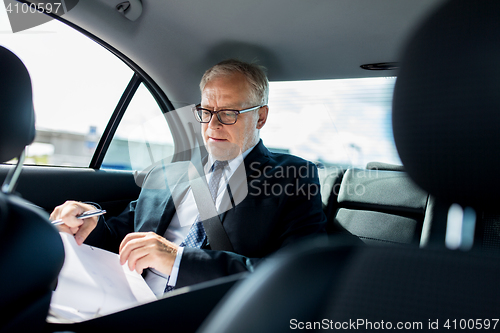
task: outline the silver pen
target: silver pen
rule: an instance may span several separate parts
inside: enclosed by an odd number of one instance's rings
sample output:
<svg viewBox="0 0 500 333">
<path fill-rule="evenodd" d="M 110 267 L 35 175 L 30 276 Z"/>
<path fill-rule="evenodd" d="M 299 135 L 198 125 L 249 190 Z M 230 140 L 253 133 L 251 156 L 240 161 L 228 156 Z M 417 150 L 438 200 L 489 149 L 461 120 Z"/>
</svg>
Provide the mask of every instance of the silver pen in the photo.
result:
<svg viewBox="0 0 500 333">
<path fill-rule="evenodd" d="M 95 210 L 87 211 L 76 217 L 78 219 L 82 219 L 89 218 L 94 216 L 98 216 L 102 215 L 106 213 L 106 210 L 103 210 L 97 209 Z M 50 222 L 54 225 L 56 226 L 65 223 L 61 220 L 63 219 L 58 219 Z"/>
</svg>

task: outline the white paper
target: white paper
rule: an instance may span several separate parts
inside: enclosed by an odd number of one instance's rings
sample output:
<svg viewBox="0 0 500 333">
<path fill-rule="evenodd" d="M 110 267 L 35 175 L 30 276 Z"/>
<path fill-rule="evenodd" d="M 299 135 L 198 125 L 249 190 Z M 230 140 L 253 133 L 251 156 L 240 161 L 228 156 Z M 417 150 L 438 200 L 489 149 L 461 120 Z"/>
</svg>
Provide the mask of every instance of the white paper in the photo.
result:
<svg viewBox="0 0 500 333">
<path fill-rule="evenodd" d="M 130 271 L 127 264 L 121 265 L 117 254 L 83 244 L 79 246 L 72 235 L 61 232 L 60 234 L 63 241 L 65 252 L 65 259 L 63 267 L 59 275 L 57 287 L 52 296 L 50 314 L 57 318 L 70 321 L 80 321 L 111 313 L 152 301 L 158 300 L 140 274 L 135 271 Z"/>
</svg>

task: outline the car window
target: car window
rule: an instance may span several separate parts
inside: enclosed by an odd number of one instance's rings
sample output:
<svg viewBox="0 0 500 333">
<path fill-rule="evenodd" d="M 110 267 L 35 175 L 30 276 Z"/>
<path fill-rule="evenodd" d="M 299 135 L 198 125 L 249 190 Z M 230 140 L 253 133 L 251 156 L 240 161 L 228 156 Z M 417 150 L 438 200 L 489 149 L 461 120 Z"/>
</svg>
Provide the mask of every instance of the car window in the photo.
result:
<svg viewBox="0 0 500 333">
<path fill-rule="evenodd" d="M 9 48 L 21 58 L 30 72 L 33 84 L 37 134 L 35 141 L 27 150 L 26 164 L 76 166 L 87 167 L 109 119 L 132 75 L 133 71 L 119 59 L 102 47 L 82 34 L 54 20 L 40 26 L 14 34 L 3 34 L 1 44 Z M 370 161 L 376 161 L 400 164 L 393 141 L 390 115 L 392 94 L 395 78 L 365 78 L 355 79 L 279 82 L 270 82 L 270 113 L 266 126 L 260 133 L 267 146 L 276 151 L 287 152 L 324 165 L 339 165 L 363 167 Z M 173 155 L 173 140 L 166 123 L 157 104 L 147 89 L 141 84 L 129 106 L 104 159 L 102 168 L 133 170 L 142 170 L 152 162 Z"/>
<path fill-rule="evenodd" d="M 174 152 L 174 141 L 166 120 L 162 112 L 157 103 L 146 87 L 141 83 L 129 105 L 122 119 L 112 140 L 102 164 L 101 168 L 106 169 L 131 170 L 142 171 L 152 164 L 162 159 L 170 160 Z"/>
<path fill-rule="evenodd" d="M 269 110 L 267 123 L 260 133 L 264 143 L 273 150 L 293 154 L 323 165 L 365 167 L 368 162 L 374 161 L 395 164 L 401 163 L 396 151 L 392 133 L 391 116 L 391 104 L 395 78 L 372 78 L 283 82 L 270 82 Z"/>
<path fill-rule="evenodd" d="M 283 82 L 271 82 L 269 103 L 270 111 L 267 123 L 261 132 L 261 136 L 267 146 L 273 151 L 293 154 L 314 162 L 321 167 L 365 167 L 368 162 L 375 161 L 401 165 L 393 140 L 391 121 L 391 104 L 395 78 L 390 78 L 374 78 Z M 158 160 L 171 157 L 174 149 L 172 135 L 158 105 L 142 83 L 121 122 L 105 157 L 102 168 L 142 171 Z"/>
<path fill-rule="evenodd" d="M 56 20 L 49 22 L 22 32 L 1 34 L 0 44 L 8 48 L 21 58 L 30 72 L 32 82 L 37 134 L 34 143 L 28 147 L 25 164 L 88 167 L 94 153 L 96 145 L 108 122 L 121 96 L 133 74 L 132 70 L 117 57 L 84 35 Z"/>
</svg>

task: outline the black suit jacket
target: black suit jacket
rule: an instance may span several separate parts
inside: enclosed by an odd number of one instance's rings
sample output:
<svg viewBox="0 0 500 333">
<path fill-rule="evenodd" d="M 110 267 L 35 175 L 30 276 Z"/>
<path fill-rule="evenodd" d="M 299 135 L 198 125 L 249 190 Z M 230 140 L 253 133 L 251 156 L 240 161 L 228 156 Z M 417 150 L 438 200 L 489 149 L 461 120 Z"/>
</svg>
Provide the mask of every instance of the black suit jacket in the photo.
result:
<svg viewBox="0 0 500 333">
<path fill-rule="evenodd" d="M 292 155 L 272 153 L 260 141 L 244 160 L 248 193 L 244 199 L 226 212 L 220 215 L 225 230 L 234 248 L 234 252 L 212 251 L 208 246 L 201 249 L 185 248 L 181 261 L 176 288 L 244 271 L 251 271 L 258 260 L 301 238 L 325 232 L 326 218 L 323 212 L 317 170 L 314 164 Z M 164 234 L 175 212 L 174 199 L 182 198 L 189 186 L 187 175 L 188 161 L 157 165 L 146 177 L 138 200 L 131 202 L 126 210 L 117 217 L 100 221 L 88 240 L 90 244 L 116 252 L 121 241 L 126 234 L 136 231 L 154 231 L 160 235 Z"/>
</svg>

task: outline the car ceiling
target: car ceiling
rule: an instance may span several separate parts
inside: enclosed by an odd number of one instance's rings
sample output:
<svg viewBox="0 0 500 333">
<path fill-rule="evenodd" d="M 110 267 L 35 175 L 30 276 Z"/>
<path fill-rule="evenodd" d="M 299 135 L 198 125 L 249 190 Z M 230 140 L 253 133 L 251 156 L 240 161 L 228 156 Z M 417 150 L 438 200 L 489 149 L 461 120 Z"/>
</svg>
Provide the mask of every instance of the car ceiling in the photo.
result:
<svg viewBox="0 0 500 333">
<path fill-rule="evenodd" d="M 444 0 L 218 0 L 142 0 L 143 14 L 135 21 L 129 21 L 114 8 L 123 0 L 83 0 L 63 17 L 102 39 L 127 56 L 153 78 L 177 107 L 199 102 L 199 80 L 205 70 L 222 59 L 233 57 L 248 61 L 257 61 L 268 68 L 268 74 L 271 81 L 369 77 L 374 76 L 394 76 L 395 71 L 368 71 L 360 68 L 361 64 L 384 62 L 397 62 L 400 49 L 406 37 L 423 17 Z"/>
</svg>

